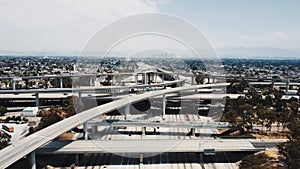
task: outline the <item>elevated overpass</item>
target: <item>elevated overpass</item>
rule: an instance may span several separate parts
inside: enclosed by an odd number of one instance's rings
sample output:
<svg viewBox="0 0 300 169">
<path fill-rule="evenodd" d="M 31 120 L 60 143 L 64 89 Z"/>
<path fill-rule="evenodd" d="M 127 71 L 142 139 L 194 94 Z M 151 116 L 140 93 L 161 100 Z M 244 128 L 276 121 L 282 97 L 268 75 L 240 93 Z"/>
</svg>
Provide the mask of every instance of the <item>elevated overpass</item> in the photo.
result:
<svg viewBox="0 0 300 169">
<path fill-rule="evenodd" d="M 63 93 L 82 92 L 97 92 L 101 93 L 101 92 L 105 93 L 109 93 L 117 90 L 128 89 L 133 89 L 137 88 L 144 89 L 145 87 L 149 87 L 166 86 L 175 85 L 184 83 L 185 80 L 174 80 L 176 81 L 171 81 L 160 83 L 149 84 L 143 85 L 121 86 L 111 86 L 91 87 L 81 87 L 75 88 L 77 87 L 71 88 L 57 88 L 37 89 L 31 89 L 11 90 L 0 90 L 0 94 L 15 94 L 30 93 L 34 94 L 35 93 Z"/>
<path fill-rule="evenodd" d="M 134 94 L 135 95 L 130 95 L 122 99 L 118 100 L 96 107 L 75 115 L 52 125 L 29 136 L 7 147 L 0 151 L 0 168 L 5 168 L 13 163 L 19 159 L 32 152 L 39 148 L 41 146 L 57 137 L 62 134 L 81 124 L 85 123 L 85 122 L 98 116 L 126 106 L 133 103 L 150 98 L 171 93 L 190 90 L 195 90 L 199 88 L 220 87 L 224 87 L 229 85 L 229 83 L 218 83 L 214 84 L 199 85 L 186 87 L 180 87 L 143 93 L 138 95 Z M 32 153 L 32 157 L 35 158 L 34 153 Z"/>
<path fill-rule="evenodd" d="M 209 83 L 215 83 L 217 79 L 222 81 L 220 82 L 224 82 L 227 80 L 235 80 L 233 79 L 241 80 L 241 79 L 256 83 L 257 84 L 266 84 L 283 83 L 283 84 L 299 86 L 300 84 L 300 80 L 292 77 L 286 77 L 286 79 L 275 79 L 264 77 L 246 77 L 238 75 L 237 76 L 229 75 L 211 75 L 207 74 L 197 75 L 190 73 L 175 72 L 171 72 L 157 68 L 158 72 L 153 72 L 157 75 L 165 76 L 169 76 L 172 78 L 168 78 L 175 80 L 173 76 L 178 77 L 180 75 L 188 77 L 192 78 L 191 79 L 191 84 L 194 85 L 195 83 L 195 78 L 196 76 L 200 76 L 204 78 L 207 78 Z M 94 78 L 104 76 L 126 76 L 131 75 L 135 76 L 135 84 L 137 84 L 137 76 L 140 74 L 144 76 L 145 76 L 144 84 L 147 84 L 147 78 L 145 74 L 145 72 L 126 72 L 122 73 L 109 73 L 103 74 L 105 73 L 85 74 L 76 74 L 54 75 L 33 76 L 19 77 L 0 77 L 0 81 L 4 80 L 8 80 L 12 82 L 12 89 L 15 90 L 16 88 L 16 81 L 22 81 L 36 79 L 41 79 L 54 78 L 58 79 L 60 89 L 61 88 L 63 88 L 63 83 L 62 79 L 65 78 L 81 78 L 83 77 L 90 78 L 90 83 L 92 82 Z M 265 83 L 260 83 L 263 82 Z"/>
<path fill-rule="evenodd" d="M 135 140 L 137 139 L 129 140 L 87 140 L 65 141 L 53 141 L 49 143 L 44 145 L 37 149 L 37 154 L 74 154 L 97 153 L 152 153 L 175 152 L 203 152 L 205 149 L 214 148 L 216 152 L 230 152 L 253 151 L 255 152 L 263 150 L 267 148 L 274 148 L 278 143 L 286 141 L 285 139 L 277 140 L 272 140 L 264 139 L 266 140 L 246 139 L 203 139 L 205 138 L 197 140 L 189 140 L 159 139 L 144 139 Z M 175 145 L 171 148 L 170 145 Z M 109 147 L 109 150 L 106 148 Z"/>
<path fill-rule="evenodd" d="M 228 128 L 229 124 L 230 123 L 224 122 L 189 122 L 191 121 L 183 122 L 179 122 L 173 123 L 175 122 L 161 121 L 144 121 L 146 120 L 140 121 L 136 121 L 138 120 L 132 121 L 126 120 L 118 121 L 110 123 L 102 121 L 98 121 L 92 120 L 88 122 L 89 127 L 90 126 L 103 126 L 122 127 L 149 127 L 172 128 L 193 128 L 200 129 L 204 128 L 208 129 L 209 128 L 214 129 L 218 128 L 216 129 Z"/>
<path fill-rule="evenodd" d="M 0 90 L 0 96 L 7 96 L 1 98 L 8 98 L 17 99 L 19 98 L 15 96 L 21 94 L 31 94 L 35 97 L 36 107 L 39 107 L 39 94 L 43 93 L 44 94 L 61 94 L 63 95 L 59 98 L 63 98 L 67 96 L 67 95 L 76 94 L 76 92 L 81 100 L 82 95 L 80 94 L 85 93 L 116 93 L 124 91 L 128 92 L 132 89 L 139 90 L 141 90 L 147 87 L 151 88 L 160 87 L 166 87 L 175 85 L 177 86 L 181 86 L 184 82 L 186 80 L 177 80 L 173 81 L 166 81 L 162 83 L 157 83 L 140 85 L 122 86 L 112 86 L 92 87 L 81 87 L 75 88 L 77 87 L 71 88 L 57 88 L 37 89 L 31 89 L 11 90 Z"/>
</svg>

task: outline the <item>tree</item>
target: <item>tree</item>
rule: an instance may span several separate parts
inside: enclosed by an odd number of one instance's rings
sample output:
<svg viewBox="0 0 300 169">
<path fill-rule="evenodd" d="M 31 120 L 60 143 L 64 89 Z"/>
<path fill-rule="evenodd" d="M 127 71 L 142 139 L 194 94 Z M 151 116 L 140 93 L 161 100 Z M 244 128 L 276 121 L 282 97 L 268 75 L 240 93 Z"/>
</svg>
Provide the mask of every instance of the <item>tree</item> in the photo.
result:
<svg viewBox="0 0 300 169">
<path fill-rule="evenodd" d="M 284 92 L 279 90 L 274 90 L 274 96 L 277 101 L 281 100 L 282 96 L 283 96 Z"/>
<path fill-rule="evenodd" d="M 228 85 L 226 91 L 229 93 L 240 93 L 244 91 L 248 86 L 249 88 L 249 82 L 245 80 L 239 80 L 236 79 L 232 80 L 229 86 Z"/>
<path fill-rule="evenodd" d="M 264 130 L 265 125 L 267 121 L 266 118 L 267 120 L 267 109 L 263 107 L 261 109 L 260 107 L 257 111 L 257 123 L 261 125 L 261 132 L 265 131 Z"/>
<path fill-rule="evenodd" d="M 197 85 L 202 84 L 204 83 L 204 79 L 203 74 L 204 73 L 193 71 L 193 75 L 196 77 L 195 80 L 197 84 Z"/>
<path fill-rule="evenodd" d="M 72 78 L 68 77 L 67 78 L 63 78 L 63 87 L 66 88 L 71 88 L 72 86 Z"/>
<path fill-rule="evenodd" d="M 51 80 L 50 78 L 50 83 L 52 87 L 57 88 L 58 86 L 58 82 L 57 78 L 52 78 Z"/>
<path fill-rule="evenodd" d="M 274 113 L 273 109 L 269 109 L 267 110 L 266 111 L 266 127 L 269 131 L 271 133 L 272 128 L 272 124 L 276 121 L 275 111 Z"/>
<path fill-rule="evenodd" d="M 7 88 L 10 82 L 8 80 L 4 80 L 3 83 L 5 84 L 6 88 Z"/>
<path fill-rule="evenodd" d="M 0 115 L 3 116 L 7 113 L 7 108 L 2 106 L 0 106 Z"/>
<path fill-rule="evenodd" d="M 257 92 L 255 88 L 251 87 L 245 95 L 246 98 L 248 103 L 254 106 L 263 102 L 262 97 L 262 95 Z"/>
<path fill-rule="evenodd" d="M 197 75 L 195 80 L 197 84 L 197 85 L 205 83 L 204 82 L 204 77 L 200 75 Z"/>
<path fill-rule="evenodd" d="M 299 97 L 300 98 L 300 86 L 297 91 L 297 94 Z M 300 101 L 300 99 L 298 100 Z"/>
<path fill-rule="evenodd" d="M 255 121 L 253 109 L 253 106 L 252 106 L 248 104 L 245 104 L 241 106 L 240 105 L 242 121 L 241 122 L 241 131 L 242 133 L 246 131 L 248 131 L 253 128 L 254 121 Z"/>
<path fill-rule="evenodd" d="M 75 115 L 77 113 L 79 113 L 83 111 L 84 107 L 84 106 L 81 102 L 78 97 L 73 96 L 69 96 L 68 98 L 67 96 L 67 100 L 64 105 L 64 110 L 66 113 L 68 118 L 69 117 Z"/>
<path fill-rule="evenodd" d="M 11 140 L 11 136 L 8 134 L 4 132 L 0 131 L 0 149 L 2 149 L 6 147 L 7 145 L 8 147 L 8 144 Z"/>
<path fill-rule="evenodd" d="M 36 128 L 33 128 L 29 129 L 29 134 L 33 134 L 32 133 L 47 127 L 63 119 L 65 115 L 65 113 L 62 109 L 62 108 L 52 106 L 49 110 L 41 110 L 39 113 L 40 116 L 42 117 L 40 122 Z"/>
<path fill-rule="evenodd" d="M 24 82 L 25 80 L 25 88 L 28 89 L 29 87 L 29 79 L 25 79 Z"/>
<path fill-rule="evenodd" d="M 294 99 L 290 99 L 286 105 L 285 109 L 283 110 L 288 110 L 289 114 L 287 125 L 288 129 L 290 130 L 289 141 L 281 144 L 278 147 L 280 151 L 280 153 L 284 155 L 286 158 L 286 162 L 289 167 L 289 168 L 293 169 L 294 168 L 300 168 L 300 120 L 299 103 Z"/>
</svg>

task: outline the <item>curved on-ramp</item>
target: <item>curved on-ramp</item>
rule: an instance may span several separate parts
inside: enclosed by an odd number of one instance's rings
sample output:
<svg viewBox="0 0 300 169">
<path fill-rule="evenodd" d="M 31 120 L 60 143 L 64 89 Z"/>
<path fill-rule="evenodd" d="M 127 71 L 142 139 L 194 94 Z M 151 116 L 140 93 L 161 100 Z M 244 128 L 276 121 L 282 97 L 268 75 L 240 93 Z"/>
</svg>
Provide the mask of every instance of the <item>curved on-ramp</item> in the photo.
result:
<svg viewBox="0 0 300 169">
<path fill-rule="evenodd" d="M 214 84 L 199 85 L 186 87 L 180 87 L 162 90 L 143 93 L 138 95 L 134 94 L 135 95 L 130 95 L 122 99 L 111 102 L 91 109 L 85 111 L 63 120 L 52 125 L 29 136 L 19 141 L 14 144 L 7 147 L 0 151 L 0 168 L 5 168 L 7 167 L 19 159 L 30 153 L 35 150 L 39 147 L 52 140 L 62 134 L 81 124 L 102 114 L 107 113 L 127 105 L 133 103 L 149 98 L 158 96 L 170 93 L 189 90 L 194 90 L 199 88 L 214 87 L 224 87 L 229 85 L 229 83 L 218 83 Z"/>
</svg>

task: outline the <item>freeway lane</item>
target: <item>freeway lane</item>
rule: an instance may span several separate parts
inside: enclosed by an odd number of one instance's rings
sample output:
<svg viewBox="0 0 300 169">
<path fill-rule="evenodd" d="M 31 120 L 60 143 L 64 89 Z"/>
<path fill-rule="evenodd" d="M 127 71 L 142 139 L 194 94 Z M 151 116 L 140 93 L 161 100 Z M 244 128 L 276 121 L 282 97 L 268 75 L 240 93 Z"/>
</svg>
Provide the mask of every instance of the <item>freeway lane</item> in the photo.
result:
<svg viewBox="0 0 300 169">
<path fill-rule="evenodd" d="M 94 126 L 103 126 L 122 127 L 151 127 L 156 128 L 154 127 L 167 128 L 191 128 L 204 129 L 202 128 L 208 129 L 212 129 L 229 128 L 229 123 L 225 122 L 192 122 L 188 121 L 184 122 L 177 121 L 179 122 L 160 121 L 156 121 L 138 120 L 127 120 L 129 121 L 119 120 L 111 123 L 111 124 L 106 121 L 102 120 L 92 120 L 94 121 L 89 121 L 88 124 L 89 126 L 93 125 Z"/>
<path fill-rule="evenodd" d="M 160 139 L 146 139 L 144 140 L 137 139 L 133 140 L 88 140 L 66 141 L 53 141 L 41 147 L 37 151 L 37 153 L 43 153 L 66 154 L 74 154 L 97 153 L 152 153 L 175 152 L 203 152 L 204 149 L 215 148 L 216 152 L 226 152 L 253 151 L 257 151 L 265 149 L 263 148 L 255 148 L 252 144 L 253 139 L 211 139 L 189 140 Z"/>
<path fill-rule="evenodd" d="M 148 92 L 138 95 L 130 95 L 122 99 L 118 100 L 96 107 L 75 115 L 71 117 L 54 124 L 40 131 L 21 140 L 15 144 L 7 147 L 0 151 L 0 168 L 5 168 L 26 155 L 35 150 L 46 143 L 57 137 L 61 134 L 70 130 L 78 125 L 83 123 L 100 115 L 123 107 L 129 105 L 127 104 L 135 103 L 141 100 L 166 94 L 176 92 L 190 90 L 194 90 L 199 88 L 216 87 L 223 87 L 229 85 L 229 83 L 219 83 L 215 84 L 211 84 L 183 87 L 174 88 L 156 91 Z"/>
</svg>

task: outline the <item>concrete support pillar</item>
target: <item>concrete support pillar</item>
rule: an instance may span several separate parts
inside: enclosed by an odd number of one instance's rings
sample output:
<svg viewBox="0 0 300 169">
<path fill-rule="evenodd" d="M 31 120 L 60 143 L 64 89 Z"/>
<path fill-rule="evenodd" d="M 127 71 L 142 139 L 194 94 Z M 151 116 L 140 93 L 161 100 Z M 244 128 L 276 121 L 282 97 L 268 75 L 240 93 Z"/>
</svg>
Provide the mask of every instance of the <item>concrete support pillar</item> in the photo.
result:
<svg viewBox="0 0 300 169">
<path fill-rule="evenodd" d="M 166 101 L 166 96 L 164 93 L 163 98 L 163 102 L 162 100 L 163 104 L 162 109 L 163 109 L 162 114 L 162 118 L 164 121 L 165 117 L 166 109 L 166 105 L 167 99 Z"/>
<path fill-rule="evenodd" d="M 143 136 L 146 135 L 146 127 L 142 127 L 142 134 Z"/>
<path fill-rule="evenodd" d="M 193 74 L 191 77 L 191 85 L 194 85 L 195 81 L 195 76 Z"/>
<path fill-rule="evenodd" d="M 31 169 L 36 169 L 36 164 L 35 151 L 31 152 L 30 155 L 29 159 L 30 161 L 29 160 L 30 166 L 29 164 L 30 168 Z"/>
<path fill-rule="evenodd" d="M 63 88 L 63 80 L 61 77 L 57 79 L 59 79 L 59 88 Z"/>
<path fill-rule="evenodd" d="M 215 83 L 216 79 L 213 75 L 212 79 L 213 77 L 213 82 L 211 83 Z"/>
<path fill-rule="evenodd" d="M 289 89 L 289 79 L 287 79 L 286 82 L 286 91 L 285 92 L 287 93 Z"/>
<path fill-rule="evenodd" d="M 273 90 L 275 86 L 275 82 L 273 78 L 272 80 L 272 88 Z"/>
<path fill-rule="evenodd" d="M 98 126 L 92 126 L 92 133 L 97 133 L 98 130 Z"/>
<path fill-rule="evenodd" d="M 154 73 L 151 73 L 151 76 L 149 81 L 150 83 L 154 83 Z"/>
<path fill-rule="evenodd" d="M 148 79 L 146 71 L 144 74 L 144 84 L 148 84 Z"/>
<path fill-rule="evenodd" d="M 135 85 L 139 84 L 138 83 L 138 74 L 136 74 L 135 77 Z"/>
<path fill-rule="evenodd" d="M 164 82 L 164 74 L 162 74 L 162 82 Z"/>
<path fill-rule="evenodd" d="M 14 79 L 12 79 L 12 89 L 15 90 L 16 90 L 16 83 Z"/>
<path fill-rule="evenodd" d="M 130 105 L 126 105 L 128 106 L 125 106 L 124 111 L 124 119 L 126 120 L 127 119 L 129 114 L 130 114 Z"/>
<path fill-rule="evenodd" d="M 191 128 L 190 131 L 191 135 L 194 136 L 195 136 L 195 128 Z"/>
<path fill-rule="evenodd" d="M 77 166 L 79 163 L 79 155 L 77 153 L 75 156 L 75 162 Z"/>
<path fill-rule="evenodd" d="M 80 102 L 82 102 L 82 93 L 80 92 L 78 92 L 78 97 Z"/>
<path fill-rule="evenodd" d="M 93 86 L 93 81 L 94 77 L 91 76 L 90 79 L 90 86 Z"/>
<path fill-rule="evenodd" d="M 200 164 L 201 164 L 205 163 L 203 161 L 203 153 L 200 152 Z"/>
<path fill-rule="evenodd" d="M 39 93 L 35 93 L 35 97 L 36 107 L 39 107 Z"/>
<path fill-rule="evenodd" d="M 112 84 L 114 85 L 116 82 L 115 78 L 115 74 L 113 74 L 112 77 Z"/>
<path fill-rule="evenodd" d="M 143 153 L 140 153 L 140 160 L 139 161 L 141 166 L 143 163 Z"/>
<path fill-rule="evenodd" d="M 86 121 L 84 124 L 83 122 L 83 129 L 84 139 L 87 140 L 88 140 L 88 125 Z"/>
</svg>

